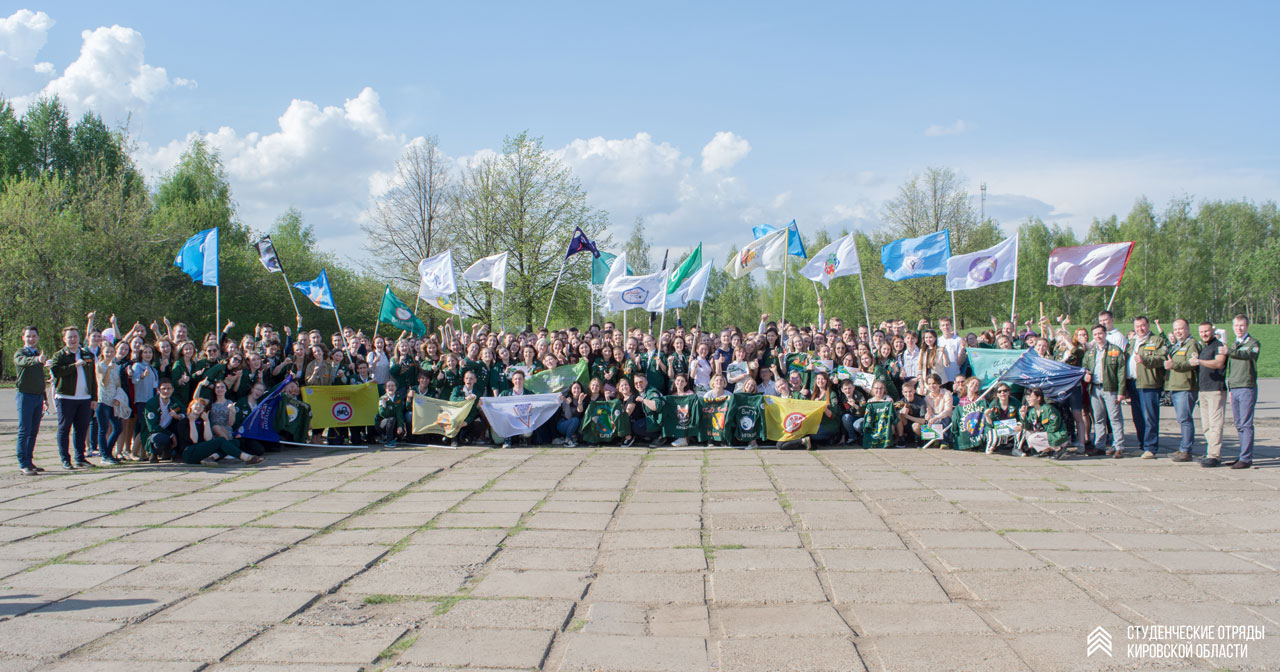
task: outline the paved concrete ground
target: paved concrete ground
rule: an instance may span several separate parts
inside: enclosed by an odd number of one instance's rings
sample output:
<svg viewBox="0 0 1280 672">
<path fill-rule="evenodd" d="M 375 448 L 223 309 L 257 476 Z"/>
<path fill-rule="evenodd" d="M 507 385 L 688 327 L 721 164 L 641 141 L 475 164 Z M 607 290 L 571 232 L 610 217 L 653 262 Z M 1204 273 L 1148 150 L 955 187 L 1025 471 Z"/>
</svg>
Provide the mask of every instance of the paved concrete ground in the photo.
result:
<svg viewBox="0 0 1280 672">
<path fill-rule="evenodd" d="M 1248 471 L 1213 470 L 1157 459 L 1051 461 L 919 450 L 790 452 L 597 450 L 301 450 L 275 455 L 262 467 L 131 466 L 61 474 L 46 428 L 37 458 L 51 473 L 34 479 L 7 470 L 0 483 L 0 670 L 414 670 L 450 668 L 580 670 L 915 670 L 1280 669 L 1280 460 L 1280 431 L 1269 419 L 1260 432 L 1260 466 Z M 1248 644 L 1246 658 L 1226 658 L 1222 649 L 1192 649 L 1189 660 L 1128 656 L 1129 625 L 1266 626 L 1265 640 L 1192 640 L 1190 644 Z M 1101 625 L 1112 637 L 1112 656 L 1086 656 L 1086 636 Z M 12 433 L 0 435 L 5 451 L 13 449 Z"/>
</svg>

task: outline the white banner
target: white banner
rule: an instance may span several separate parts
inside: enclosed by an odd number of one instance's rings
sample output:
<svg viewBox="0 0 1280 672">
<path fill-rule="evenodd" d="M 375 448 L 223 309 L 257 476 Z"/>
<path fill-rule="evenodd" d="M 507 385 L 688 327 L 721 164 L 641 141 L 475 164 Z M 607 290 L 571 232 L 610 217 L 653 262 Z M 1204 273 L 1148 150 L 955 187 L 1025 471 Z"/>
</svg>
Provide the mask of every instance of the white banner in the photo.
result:
<svg viewBox="0 0 1280 672">
<path fill-rule="evenodd" d="M 1014 280 L 1017 274 L 1017 259 L 1018 237 L 1016 236 L 987 249 L 950 257 L 946 279 L 946 286 L 949 291 L 975 289 L 980 287 Z"/>
<path fill-rule="evenodd" d="M 503 438 L 531 433 L 554 416 L 560 406 L 560 395 L 555 393 L 545 394 L 491 397 L 480 397 L 480 409 L 494 433 Z"/>
<path fill-rule="evenodd" d="M 454 273 L 454 268 L 451 249 L 450 250 L 423 260 L 419 265 L 420 285 L 419 296 L 424 299 L 430 299 L 454 294 L 457 290 Z"/>
</svg>

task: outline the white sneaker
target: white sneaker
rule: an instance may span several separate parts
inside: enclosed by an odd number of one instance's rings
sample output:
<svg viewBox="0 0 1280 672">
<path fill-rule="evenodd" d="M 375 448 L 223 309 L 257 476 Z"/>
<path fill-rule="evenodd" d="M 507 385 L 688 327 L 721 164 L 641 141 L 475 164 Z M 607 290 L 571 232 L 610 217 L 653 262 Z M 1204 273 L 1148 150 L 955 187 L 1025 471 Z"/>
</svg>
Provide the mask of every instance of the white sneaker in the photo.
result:
<svg viewBox="0 0 1280 672">
<path fill-rule="evenodd" d="M 674 447 L 683 447 L 689 445 L 688 441 L 686 437 L 681 437 L 674 440 L 671 445 Z"/>
<path fill-rule="evenodd" d="M 1144 451 L 1142 455 L 1142 459 L 1155 459 L 1156 455 L 1153 451 Z"/>
<path fill-rule="evenodd" d="M 565 439 L 556 437 L 552 440 L 551 445 L 558 446 L 566 444 Z"/>
</svg>

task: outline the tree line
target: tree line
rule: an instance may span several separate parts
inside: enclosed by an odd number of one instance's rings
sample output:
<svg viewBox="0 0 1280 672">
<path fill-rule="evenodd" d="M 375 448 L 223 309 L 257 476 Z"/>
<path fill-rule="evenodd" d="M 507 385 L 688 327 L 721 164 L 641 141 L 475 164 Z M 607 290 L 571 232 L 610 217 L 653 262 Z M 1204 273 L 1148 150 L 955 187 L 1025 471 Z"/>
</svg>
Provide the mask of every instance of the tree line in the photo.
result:
<svg viewBox="0 0 1280 672">
<path fill-rule="evenodd" d="M 345 324 L 369 329 L 375 322 L 384 282 L 410 302 L 416 293 L 418 261 L 447 249 L 453 250 L 458 273 L 477 258 L 510 251 L 506 301 L 488 285 L 459 282 L 459 300 L 469 315 L 511 328 L 539 327 L 561 266 L 565 243 L 578 226 L 609 252 L 625 250 L 635 273 L 657 268 L 640 219 L 633 223 L 630 237 L 613 250 L 608 213 L 590 206 L 579 180 L 537 138 L 524 133 L 505 138 L 501 150 L 458 163 L 445 158 L 433 137 L 407 147 L 385 192 L 373 200 L 365 228 L 372 263 L 356 269 L 317 249 L 315 232 L 296 208 L 285 210 L 264 230 L 241 221 L 221 159 L 204 141 L 194 138 L 177 163 L 149 186 L 133 161 L 127 129 L 112 129 L 92 112 L 73 122 L 57 97 L 37 100 L 22 115 L 0 98 L 0 287 L 0 346 L 11 353 L 22 326 L 36 324 L 46 348 L 55 348 L 60 326 L 84 323 L 86 312 L 98 310 L 100 326 L 114 312 L 123 327 L 162 316 L 192 324 L 198 334 L 213 329 L 214 291 L 191 282 L 172 263 L 181 243 L 198 231 L 218 226 L 221 240 L 222 315 L 244 328 L 267 320 L 279 328 L 296 321 L 282 278 L 261 268 L 252 244 L 263 233 L 270 234 L 291 281 L 309 280 L 326 268 Z M 1020 223 L 1018 313 L 1034 319 L 1040 302 L 1053 313 L 1068 313 L 1081 322 L 1106 304 L 1110 289 L 1046 286 L 1047 255 L 1056 246 L 1131 240 L 1137 242 L 1113 309 L 1122 318 L 1144 313 L 1221 321 L 1241 311 L 1260 323 L 1280 321 L 1280 221 L 1275 202 L 1183 200 L 1159 209 L 1141 198 L 1125 218 L 1096 219 L 1082 240 L 1069 228 L 1032 218 Z M 907 181 L 882 210 L 883 228 L 856 234 L 871 320 L 949 316 L 952 301 L 940 277 L 893 283 L 883 279 L 878 248 L 890 240 L 949 228 L 955 255 L 994 245 L 1008 235 L 996 221 L 979 217 L 954 170 L 933 167 Z M 732 281 L 719 267 L 713 271 L 703 312 L 704 325 L 754 325 L 761 314 L 782 315 L 782 272 Z M 552 326 L 584 325 L 591 311 L 587 287 L 589 263 L 566 264 L 551 319 Z M 963 326 L 980 326 L 1008 316 L 1012 288 L 1008 284 L 955 293 L 956 311 Z M 826 313 L 857 323 L 864 309 L 856 277 L 846 277 L 820 290 Z M 797 273 L 803 260 L 791 261 L 786 300 L 787 318 L 806 323 L 817 319 L 817 291 Z M 299 301 L 304 328 L 336 329 L 333 313 Z M 806 247 L 812 254 L 844 232 L 804 230 Z M 423 317 L 433 325 L 447 316 L 423 308 Z M 685 311 L 686 324 L 695 320 L 697 305 Z"/>
</svg>

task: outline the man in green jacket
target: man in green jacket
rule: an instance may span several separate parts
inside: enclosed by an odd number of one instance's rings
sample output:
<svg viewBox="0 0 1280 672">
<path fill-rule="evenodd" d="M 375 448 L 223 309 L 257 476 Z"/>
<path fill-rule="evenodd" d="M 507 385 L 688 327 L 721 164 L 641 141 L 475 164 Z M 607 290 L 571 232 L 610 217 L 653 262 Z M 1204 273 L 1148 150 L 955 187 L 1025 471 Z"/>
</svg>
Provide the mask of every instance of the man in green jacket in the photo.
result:
<svg viewBox="0 0 1280 672">
<path fill-rule="evenodd" d="M 1233 330 L 1237 340 L 1227 349 L 1227 386 L 1230 393 L 1233 419 L 1236 427 L 1240 446 L 1240 457 L 1230 466 L 1235 469 L 1246 469 L 1251 467 L 1254 438 L 1253 416 L 1257 398 L 1257 362 L 1260 351 L 1260 342 L 1248 333 L 1249 319 L 1241 313 L 1233 318 Z"/>
<path fill-rule="evenodd" d="M 74 326 L 67 326 L 62 331 L 64 346 L 48 361 L 55 380 L 55 404 L 58 416 L 57 441 L 63 469 L 68 470 L 93 466 L 85 458 L 86 435 L 88 430 L 90 417 L 96 405 L 97 385 L 95 363 L 92 353 L 81 346 L 79 329 Z M 75 445 L 75 463 L 73 467 L 68 441 L 73 434 Z"/>
<path fill-rule="evenodd" d="M 1176 462 L 1190 462 L 1195 434 L 1195 427 L 1193 415 L 1198 393 L 1198 365 L 1191 364 L 1191 360 L 1199 354 L 1199 347 L 1190 332 L 1188 320 L 1177 318 L 1173 325 L 1173 339 L 1167 349 L 1167 358 L 1164 364 L 1166 375 L 1165 388 L 1170 394 L 1181 432 L 1178 450 L 1171 459 Z"/>
<path fill-rule="evenodd" d="M 1134 338 L 1127 351 L 1128 359 L 1126 375 L 1132 385 L 1133 419 L 1143 459 L 1154 459 L 1159 449 L 1159 419 L 1160 397 L 1164 387 L 1165 372 L 1164 363 L 1166 359 L 1167 348 L 1162 336 L 1151 333 L 1148 320 L 1144 315 L 1134 319 Z"/>
<path fill-rule="evenodd" d="M 21 474 L 32 476 L 42 471 L 33 462 L 33 453 L 41 419 L 47 410 L 47 404 L 44 387 L 46 357 L 39 349 L 39 335 L 36 326 L 28 326 L 22 330 L 23 346 L 14 353 L 14 361 L 17 375 L 16 396 L 16 408 L 19 419 L 16 454 Z"/>
<path fill-rule="evenodd" d="M 1093 340 L 1083 358 L 1082 367 L 1086 371 L 1084 381 L 1089 386 L 1094 428 L 1093 448 L 1087 454 L 1096 455 L 1106 448 L 1108 434 L 1111 440 L 1114 451 L 1107 451 L 1118 459 L 1124 456 L 1124 421 L 1120 404 L 1127 399 L 1124 383 L 1124 365 L 1125 357 L 1123 348 L 1108 340 L 1108 330 L 1103 324 L 1095 324 L 1092 329 Z"/>
<path fill-rule="evenodd" d="M 451 401 L 465 401 L 469 399 L 477 399 L 471 410 L 459 435 L 467 443 L 480 443 L 487 434 L 487 428 L 484 418 L 480 413 L 478 399 L 480 391 L 476 383 L 476 375 L 474 371 L 468 370 L 462 374 L 462 384 L 454 388 L 450 397 Z M 458 444 L 458 436 L 450 444 L 455 446 Z"/>
<path fill-rule="evenodd" d="M 159 383 L 156 396 L 146 403 L 143 412 L 143 432 L 142 443 L 149 456 L 149 463 L 157 463 L 160 459 L 179 460 L 183 449 L 178 438 L 184 432 L 174 431 L 180 428 L 180 423 L 185 420 L 185 410 L 177 400 L 173 398 L 173 385 L 171 379 L 163 378 Z"/>
</svg>

